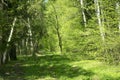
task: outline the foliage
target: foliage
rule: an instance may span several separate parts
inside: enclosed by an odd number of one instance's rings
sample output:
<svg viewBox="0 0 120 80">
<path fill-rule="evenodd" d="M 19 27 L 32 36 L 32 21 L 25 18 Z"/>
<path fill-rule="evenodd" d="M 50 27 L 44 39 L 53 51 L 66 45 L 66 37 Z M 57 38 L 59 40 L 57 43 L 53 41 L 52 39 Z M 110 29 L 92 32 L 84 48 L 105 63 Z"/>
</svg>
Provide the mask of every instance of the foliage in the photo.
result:
<svg viewBox="0 0 120 80">
<path fill-rule="evenodd" d="M 5 55 L 5 52 L 10 53 L 11 45 L 12 44 L 16 45 L 17 56 L 18 54 L 22 55 L 27 54 L 25 55 L 46 54 L 52 53 L 59 54 L 63 54 L 66 56 L 71 58 L 71 60 L 92 59 L 98 59 L 103 60 L 111 64 L 119 64 L 119 62 L 120 58 L 117 56 L 120 56 L 119 47 L 120 24 L 120 14 L 119 16 L 120 10 L 120 4 L 118 0 L 111 0 L 113 1 L 107 0 L 75 0 L 28 0 L 20 1 L 22 0 L 17 1 L 13 0 L 3 0 L 3 3 L 1 0 L 0 5 L 0 18 L 3 20 L 0 20 L 0 65 L 5 56 L 7 60 L 7 55 Z M 11 39 L 10 44 L 8 41 L 12 27 L 14 22 L 14 18 L 17 18 Z"/>
</svg>

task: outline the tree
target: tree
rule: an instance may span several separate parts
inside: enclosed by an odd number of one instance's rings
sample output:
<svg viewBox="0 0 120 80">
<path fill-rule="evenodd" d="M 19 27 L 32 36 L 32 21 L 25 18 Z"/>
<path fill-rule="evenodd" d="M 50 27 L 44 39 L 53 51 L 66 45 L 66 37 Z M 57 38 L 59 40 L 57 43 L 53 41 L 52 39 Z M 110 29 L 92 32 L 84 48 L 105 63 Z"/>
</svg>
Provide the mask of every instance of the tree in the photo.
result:
<svg viewBox="0 0 120 80">
<path fill-rule="evenodd" d="M 59 44 L 60 50 L 62 54 L 62 40 L 59 28 L 60 26 L 58 19 L 58 17 L 55 6 L 52 4 L 53 10 L 54 8 L 56 22 L 55 24 L 55 28 L 57 33 Z"/>
<path fill-rule="evenodd" d="M 3 63 L 7 62 L 5 61 L 9 59 L 7 59 L 8 57 L 8 55 L 10 55 L 10 59 L 12 59 L 13 61 L 12 56 L 12 55 L 16 56 L 16 52 L 10 52 L 10 54 L 8 54 L 8 50 L 9 44 L 11 41 L 11 40 L 13 33 L 16 21 L 17 20 L 15 16 L 11 29 L 10 34 L 7 41 L 6 48 L 3 54 Z M 16 49 L 15 46 L 15 45 L 16 44 L 12 43 L 12 47 L 10 51 L 14 51 L 13 50 L 12 48 Z M 11 53 L 12 53 L 12 54 L 11 55 Z M 16 60 L 16 59 L 15 58 L 15 60 Z"/>
<path fill-rule="evenodd" d="M 101 17 L 101 15 L 104 15 L 102 14 L 101 13 L 99 4 L 99 0 L 94 0 L 95 5 L 96 9 L 96 14 L 97 18 L 100 31 L 100 34 L 104 45 L 105 40 L 104 27 L 102 23 L 103 23 Z"/>
<path fill-rule="evenodd" d="M 82 10 L 81 11 L 82 13 L 84 26 L 86 27 L 87 23 L 86 25 L 86 17 L 84 9 L 85 8 L 83 0 L 80 0 L 81 8 Z"/>
<path fill-rule="evenodd" d="M 116 9 L 118 16 L 118 23 L 119 33 L 120 31 L 120 12 L 119 8 L 120 10 L 120 5 L 118 1 L 116 4 Z"/>
</svg>

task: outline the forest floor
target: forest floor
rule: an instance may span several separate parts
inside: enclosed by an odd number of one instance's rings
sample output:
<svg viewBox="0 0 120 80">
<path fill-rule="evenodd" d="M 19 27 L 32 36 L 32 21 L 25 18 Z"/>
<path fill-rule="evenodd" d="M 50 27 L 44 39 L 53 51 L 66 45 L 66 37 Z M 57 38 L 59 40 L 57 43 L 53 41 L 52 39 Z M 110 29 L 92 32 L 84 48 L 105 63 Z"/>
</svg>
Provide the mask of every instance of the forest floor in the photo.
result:
<svg viewBox="0 0 120 80">
<path fill-rule="evenodd" d="M 19 57 L 19 60 L 10 62 L 8 64 L 4 65 L 0 68 L 0 80 L 120 80 L 120 65 L 114 66 L 116 65 L 109 65 L 105 63 L 101 62 L 97 60 L 88 60 L 74 61 L 61 55 L 46 55 L 42 56 L 39 56 L 35 58 L 30 57 Z"/>
</svg>

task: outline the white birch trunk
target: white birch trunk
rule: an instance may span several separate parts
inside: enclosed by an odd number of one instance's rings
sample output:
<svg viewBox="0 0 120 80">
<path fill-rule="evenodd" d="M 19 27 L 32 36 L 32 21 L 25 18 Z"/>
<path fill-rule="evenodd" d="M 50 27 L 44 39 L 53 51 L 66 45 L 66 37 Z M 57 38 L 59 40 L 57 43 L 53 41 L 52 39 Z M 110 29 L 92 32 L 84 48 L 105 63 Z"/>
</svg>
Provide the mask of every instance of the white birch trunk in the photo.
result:
<svg viewBox="0 0 120 80">
<path fill-rule="evenodd" d="M 3 54 L 3 62 L 4 64 L 6 59 L 7 53 L 7 47 L 10 45 L 8 43 L 10 42 L 13 34 L 14 28 L 17 18 L 15 17 L 13 21 L 13 23 L 11 28 L 10 35 L 9 35 L 6 48 Z"/>
<path fill-rule="evenodd" d="M 8 40 L 8 42 L 10 42 L 12 37 L 14 28 L 16 21 L 16 17 L 15 17 L 12 25 L 10 34 Z"/>
<path fill-rule="evenodd" d="M 104 31 L 104 27 L 102 23 L 101 16 L 100 8 L 99 4 L 99 0 L 94 0 L 96 10 L 96 14 L 98 22 L 100 33 L 103 43 L 105 42 L 105 36 Z"/>
<path fill-rule="evenodd" d="M 84 4 L 83 0 L 80 0 L 81 7 L 82 15 L 85 28 L 86 26 L 86 21 L 87 23 L 85 14 L 84 9 Z"/>
<path fill-rule="evenodd" d="M 119 2 L 117 3 L 116 4 L 116 8 L 118 16 L 118 22 L 119 34 L 120 32 L 120 6 Z"/>
<path fill-rule="evenodd" d="M 32 54 L 34 55 L 33 48 L 32 36 L 32 32 L 30 22 L 29 17 L 27 20 L 28 24 L 27 22 L 29 36 L 30 38 L 30 45 Z"/>
<path fill-rule="evenodd" d="M 101 10 L 101 19 L 103 30 L 104 28 L 104 21 L 105 23 L 104 13 L 103 9 L 104 9 L 102 4 L 103 2 L 104 1 L 100 1 L 101 7 L 100 12 Z M 104 29 L 103 32 L 104 34 Z"/>
</svg>

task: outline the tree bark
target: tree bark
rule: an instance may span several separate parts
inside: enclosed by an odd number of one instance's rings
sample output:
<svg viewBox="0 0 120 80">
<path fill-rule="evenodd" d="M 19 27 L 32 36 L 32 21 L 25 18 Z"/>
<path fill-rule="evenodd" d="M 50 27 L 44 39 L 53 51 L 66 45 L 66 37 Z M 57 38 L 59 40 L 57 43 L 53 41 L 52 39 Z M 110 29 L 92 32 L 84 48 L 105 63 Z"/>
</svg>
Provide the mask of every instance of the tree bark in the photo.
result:
<svg viewBox="0 0 120 80">
<path fill-rule="evenodd" d="M 28 30 L 30 42 L 30 49 L 33 56 L 37 56 L 36 55 L 33 51 L 34 50 L 32 37 L 32 31 L 30 23 L 30 19 L 28 17 Z"/>
<path fill-rule="evenodd" d="M 116 8 L 118 16 L 118 24 L 119 34 L 120 32 L 120 5 L 118 1 L 116 4 Z"/>
<path fill-rule="evenodd" d="M 55 7 L 52 3 L 52 6 L 54 10 L 55 14 L 56 24 L 55 28 L 57 33 L 59 44 L 60 51 L 62 54 L 62 40 L 59 28 L 60 28 L 60 25 L 59 24 L 57 12 Z"/>
<path fill-rule="evenodd" d="M 96 14 L 98 22 L 100 33 L 103 43 L 104 45 L 105 40 L 104 27 L 102 23 L 101 14 L 99 3 L 99 0 L 94 0 L 96 10 Z"/>
<path fill-rule="evenodd" d="M 16 51 L 16 45 L 13 43 L 12 42 L 9 52 L 10 60 L 17 60 Z"/>
<path fill-rule="evenodd" d="M 85 14 L 84 10 L 84 6 L 85 8 L 83 0 L 80 0 L 81 8 L 82 15 L 83 19 L 84 26 L 86 27 L 87 26 L 86 23 L 86 21 L 87 23 Z"/>
<path fill-rule="evenodd" d="M 6 48 L 3 54 L 3 63 L 6 63 L 8 60 L 8 51 L 9 43 L 11 40 L 13 34 L 14 28 L 17 18 L 15 17 L 13 21 L 13 23 L 11 29 L 10 34 L 8 38 Z"/>
<path fill-rule="evenodd" d="M 2 60 L 3 58 L 1 57 L 3 57 L 1 53 L 0 56 L 0 65 L 1 65 L 3 61 Z"/>
</svg>

